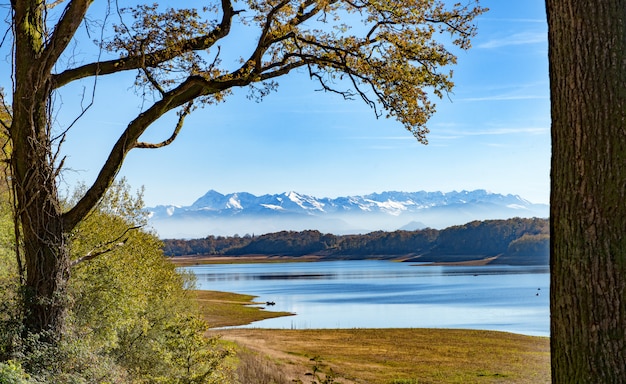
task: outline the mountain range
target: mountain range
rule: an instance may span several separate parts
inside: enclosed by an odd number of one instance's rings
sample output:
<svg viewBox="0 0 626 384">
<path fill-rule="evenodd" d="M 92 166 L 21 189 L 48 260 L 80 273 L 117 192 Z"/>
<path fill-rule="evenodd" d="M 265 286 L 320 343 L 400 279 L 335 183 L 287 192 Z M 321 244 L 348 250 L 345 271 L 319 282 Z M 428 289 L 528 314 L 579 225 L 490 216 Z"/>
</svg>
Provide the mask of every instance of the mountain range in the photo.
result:
<svg viewBox="0 0 626 384">
<path fill-rule="evenodd" d="M 473 220 L 500 219 L 515 217 L 549 217 L 548 204 L 534 204 L 517 195 L 491 193 L 485 190 L 442 192 L 403 192 L 391 191 L 366 195 L 331 198 L 320 198 L 295 192 L 258 196 L 245 192 L 222 194 L 212 189 L 189 206 L 162 205 L 148 208 L 150 223 L 161 238 L 196 238 L 211 235 L 231 236 L 237 234 L 261 234 L 285 230 L 299 231 L 309 229 L 336 234 L 365 233 L 373 231 L 414 230 L 424 228 L 442 228 L 466 223 Z"/>
</svg>

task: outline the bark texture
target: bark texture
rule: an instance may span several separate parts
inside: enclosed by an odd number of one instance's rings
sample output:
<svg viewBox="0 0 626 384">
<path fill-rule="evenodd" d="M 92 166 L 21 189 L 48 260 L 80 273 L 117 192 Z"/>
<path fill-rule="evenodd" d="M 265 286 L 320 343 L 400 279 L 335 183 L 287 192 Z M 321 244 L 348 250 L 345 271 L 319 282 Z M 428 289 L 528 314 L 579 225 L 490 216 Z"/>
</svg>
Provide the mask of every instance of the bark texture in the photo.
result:
<svg viewBox="0 0 626 384">
<path fill-rule="evenodd" d="M 66 309 L 65 286 L 69 276 L 69 254 L 65 244 L 65 232 L 55 179 L 54 157 L 49 115 L 49 101 L 53 90 L 45 57 L 51 53 L 44 48 L 44 3 L 36 1 L 22 1 L 16 3 L 14 20 L 17 33 L 15 45 L 15 85 L 13 95 L 13 115 L 9 134 L 12 142 L 11 168 L 12 186 L 15 198 L 16 216 L 21 234 L 18 238 L 22 242 L 25 272 L 23 290 L 25 300 L 24 324 L 26 333 L 48 332 L 49 337 L 55 337 L 63 327 Z"/>
<path fill-rule="evenodd" d="M 619 383 L 626 379 L 626 84 L 626 0 L 601 1 L 547 0 L 552 126 L 551 226 L 551 325 L 552 381 L 556 383 Z"/>
</svg>

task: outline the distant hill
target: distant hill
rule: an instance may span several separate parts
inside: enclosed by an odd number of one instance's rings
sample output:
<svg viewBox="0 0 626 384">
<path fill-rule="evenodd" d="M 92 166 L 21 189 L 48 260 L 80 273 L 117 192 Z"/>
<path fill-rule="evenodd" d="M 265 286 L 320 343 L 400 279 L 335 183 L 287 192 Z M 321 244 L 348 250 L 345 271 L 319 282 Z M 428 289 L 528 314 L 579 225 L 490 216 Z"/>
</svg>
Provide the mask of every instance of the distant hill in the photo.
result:
<svg viewBox="0 0 626 384">
<path fill-rule="evenodd" d="M 397 192 L 393 191 L 366 195 L 331 198 L 319 198 L 294 192 L 258 196 L 245 192 L 224 194 L 211 190 L 187 207 L 164 205 L 149 208 L 150 222 L 161 238 L 191 238 L 211 235 L 260 234 L 283 231 L 318 230 L 325 233 L 342 234 L 365 233 L 378 230 L 391 231 L 402 229 L 412 230 L 426 227 L 442 228 L 465 223 L 473 220 L 504 219 L 515 217 L 548 217 L 549 211 L 547 204 L 534 204 L 516 195 L 503 195 L 480 190 L 455 192 Z"/>
<path fill-rule="evenodd" d="M 315 230 L 299 231 L 284 231 L 256 236 L 233 237 L 213 236 L 191 240 L 174 239 L 164 240 L 164 253 L 168 256 L 213 256 L 222 255 L 237 256 L 248 255 L 289 256 L 296 257 L 308 255 L 316 255 L 325 260 L 374 258 L 381 259 L 399 259 L 416 262 L 462 262 L 482 260 L 495 256 L 491 263 L 515 265 L 548 265 L 549 255 L 549 223 L 547 219 L 530 218 L 513 218 L 504 220 L 473 221 L 469 223 L 440 230 L 430 228 L 413 231 L 395 231 L 391 232 L 377 231 L 361 235 L 342 235 L 324 234 Z"/>
</svg>

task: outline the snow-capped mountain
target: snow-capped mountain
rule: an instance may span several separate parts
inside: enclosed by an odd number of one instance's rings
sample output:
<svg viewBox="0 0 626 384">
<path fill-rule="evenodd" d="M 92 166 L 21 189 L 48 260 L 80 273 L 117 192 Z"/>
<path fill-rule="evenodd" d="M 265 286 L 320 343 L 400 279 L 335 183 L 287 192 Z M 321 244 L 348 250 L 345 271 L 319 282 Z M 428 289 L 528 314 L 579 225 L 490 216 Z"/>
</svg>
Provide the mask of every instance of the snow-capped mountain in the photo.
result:
<svg viewBox="0 0 626 384">
<path fill-rule="evenodd" d="M 499 219 L 514 217 L 549 217 L 548 205 L 532 203 L 516 195 L 495 194 L 484 190 L 443 192 L 396 192 L 392 191 L 359 196 L 352 196 L 333 198 L 320 198 L 291 191 L 280 194 L 256 196 L 245 191 L 225 195 L 211 189 L 190 206 L 160 206 L 149 208 L 151 223 L 162 238 L 181 237 L 203 237 L 209 235 L 227 235 L 253 233 L 259 234 L 283 230 L 317 229 L 323 232 L 338 233 L 360 233 L 378 230 L 396 230 L 409 224 L 422 223 L 424 227 L 441 228 L 474 220 Z"/>
</svg>

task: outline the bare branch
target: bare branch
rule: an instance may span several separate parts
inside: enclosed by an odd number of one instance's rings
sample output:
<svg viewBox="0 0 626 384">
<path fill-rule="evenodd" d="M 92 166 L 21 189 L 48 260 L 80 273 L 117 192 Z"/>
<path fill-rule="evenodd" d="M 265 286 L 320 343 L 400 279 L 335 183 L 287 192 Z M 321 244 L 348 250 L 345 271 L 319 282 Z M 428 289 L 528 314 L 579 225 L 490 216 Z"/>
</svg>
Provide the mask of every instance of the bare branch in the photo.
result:
<svg viewBox="0 0 626 384">
<path fill-rule="evenodd" d="M 138 142 L 134 147 L 139 148 L 153 149 L 160 148 L 168 145 L 172 143 L 176 138 L 182 128 L 185 118 L 191 111 L 192 105 L 193 107 L 193 102 L 189 102 L 180 113 L 178 121 L 174 130 L 171 136 L 166 140 L 155 144 L 142 142 Z"/>
<path fill-rule="evenodd" d="M 70 42 L 76 31 L 82 22 L 89 7 L 93 2 L 93 0 L 71 0 L 65 9 L 61 18 L 51 36 L 42 56 L 43 73 L 49 73 L 56 63 L 58 59 Z"/>
<path fill-rule="evenodd" d="M 66 0 L 56 0 L 51 3 L 47 4 L 46 7 L 47 9 L 51 9 L 59 5 L 65 1 Z"/>
<path fill-rule="evenodd" d="M 54 137 L 51 138 L 51 142 L 54 142 L 60 139 L 62 139 L 87 112 L 94 104 L 96 88 L 96 82 L 95 80 L 92 90 L 91 95 L 91 99 L 87 105 L 83 107 L 83 102 L 85 98 L 85 92 L 84 88 L 81 97 L 81 111 L 65 129 Z"/>
<path fill-rule="evenodd" d="M 0 46 L 1 48 L 4 44 L 4 41 L 5 43 L 7 37 L 10 36 L 10 35 L 12 31 L 12 27 L 9 25 L 8 24 L 7 28 L 4 33 L 1 40 L 0 41 Z"/>
<path fill-rule="evenodd" d="M 209 82 L 199 76 L 191 76 L 176 88 L 166 93 L 161 100 L 155 103 L 149 108 L 138 116 L 130 123 L 112 148 L 108 157 L 101 169 L 95 181 L 76 205 L 63 215 L 64 226 L 68 231 L 75 227 L 85 215 L 95 207 L 115 178 L 127 154 L 138 145 L 137 140 L 155 121 L 168 112 L 199 97 L 218 92 L 229 87 L 228 83 L 221 87 L 213 82 Z"/>
<path fill-rule="evenodd" d="M 12 118 L 9 112 L 8 111 L 7 107 L 3 102 L 1 106 L 0 104 L 0 108 L 2 108 L 2 113 L 6 113 L 8 118 L 6 122 L 4 118 L 0 117 L 0 126 L 5 129 L 6 133 L 8 133 L 10 129 L 10 124 L 9 122 Z"/>
<path fill-rule="evenodd" d="M 141 70 L 144 75 L 151 85 L 162 95 L 166 92 L 164 88 L 163 88 L 152 74 L 149 69 L 144 67 Z"/>
<path fill-rule="evenodd" d="M 142 226 L 135 226 L 126 229 L 121 235 L 114 239 L 105 243 L 97 245 L 95 248 L 90 251 L 85 255 L 71 262 L 70 267 L 74 267 L 82 263 L 93 259 L 104 254 L 111 252 L 125 245 L 129 238 L 122 239 L 129 232 L 133 230 L 140 229 Z"/>
</svg>

